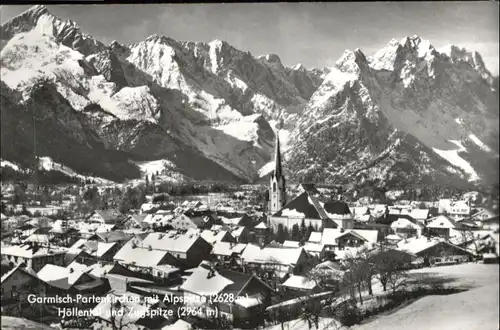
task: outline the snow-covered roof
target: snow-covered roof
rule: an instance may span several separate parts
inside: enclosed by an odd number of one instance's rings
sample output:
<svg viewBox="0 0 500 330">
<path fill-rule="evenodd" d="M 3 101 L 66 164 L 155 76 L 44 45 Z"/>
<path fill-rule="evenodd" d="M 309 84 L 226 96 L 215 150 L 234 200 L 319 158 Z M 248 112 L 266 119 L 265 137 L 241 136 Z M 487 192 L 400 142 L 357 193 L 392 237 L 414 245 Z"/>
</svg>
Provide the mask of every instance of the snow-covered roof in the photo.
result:
<svg viewBox="0 0 500 330">
<path fill-rule="evenodd" d="M 189 323 L 181 319 L 178 319 L 175 323 L 162 327 L 161 330 L 189 330 L 193 329 L 192 325 Z"/>
<path fill-rule="evenodd" d="M 387 235 L 385 238 L 385 239 L 390 240 L 395 240 L 399 241 L 402 240 L 402 237 L 398 236 L 400 235 L 394 234 L 389 234 L 391 235 Z"/>
<path fill-rule="evenodd" d="M 28 242 L 39 243 L 48 244 L 50 241 L 49 235 L 45 234 L 33 234 L 29 236 L 23 241 Z"/>
<path fill-rule="evenodd" d="M 343 250 L 336 250 L 335 253 L 337 259 L 342 260 L 346 259 L 348 257 L 354 257 L 354 259 L 357 255 L 359 250 L 358 248 L 347 247 Z"/>
<path fill-rule="evenodd" d="M 312 219 L 326 219 L 328 218 L 323 207 L 320 203 L 318 199 L 309 192 L 305 191 L 284 206 L 280 211 L 276 212 L 273 216 L 280 217 L 298 217 Z"/>
<path fill-rule="evenodd" d="M 26 258 L 32 258 L 50 255 L 63 254 L 67 252 L 62 249 L 48 248 L 44 247 L 32 248 L 28 245 L 11 245 L 13 246 L 2 247 L 1 252 L 2 255 L 9 255 Z"/>
<path fill-rule="evenodd" d="M 302 247 L 298 248 L 277 248 L 265 247 L 261 249 L 259 246 L 248 244 L 243 252 L 241 257 L 244 262 L 248 262 L 268 264 L 295 265 L 299 260 L 300 255 L 305 252 Z"/>
<path fill-rule="evenodd" d="M 143 240 L 142 245 L 146 247 L 150 246 L 154 249 L 166 251 L 181 252 L 186 253 L 196 241 L 203 238 L 195 235 L 183 234 L 177 234 L 161 233 L 155 232 L 151 233 Z"/>
<path fill-rule="evenodd" d="M 97 249 L 95 250 L 95 254 L 97 257 L 101 257 L 117 244 L 117 242 L 106 243 L 104 242 L 97 242 Z"/>
<path fill-rule="evenodd" d="M 62 267 L 55 265 L 51 264 L 47 264 L 36 274 L 40 279 L 46 282 L 50 282 L 55 281 L 62 279 L 67 278 L 69 284 L 74 284 L 82 275 L 82 274 L 86 273 L 88 269 L 78 266 L 76 268 L 68 267 Z"/>
<path fill-rule="evenodd" d="M 434 238 L 429 240 L 427 237 L 422 236 L 417 238 L 416 237 L 405 240 L 400 241 L 397 245 L 398 250 L 399 250 L 415 254 L 426 249 L 431 247 L 445 240 L 438 238 Z"/>
<path fill-rule="evenodd" d="M 75 242 L 70 248 L 73 249 L 80 249 L 84 246 L 87 241 L 87 239 L 83 238 L 81 238 Z"/>
<path fill-rule="evenodd" d="M 0 282 L 2 283 L 6 280 L 13 274 L 18 271 L 21 272 L 25 273 L 32 276 L 33 277 L 38 278 L 37 274 L 31 268 L 25 267 L 21 267 L 21 265 L 18 265 L 3 275 Z"/>
<path fill-rule="evenodd" d="M 93 265 L 92 264 L 89 268 L 92 270 L 88 273 L 96 277 L 101 278 L 105 277 L 105 276 L 114 266 L 114 264 L 102 264 L 98 263 Z"/>
<path fill-rule="evenodd" d="M 209 243 L 213 245 L 217 243 L 222 241 L 226 235 L 232 235 L 225 231 L 214 231 L 210 230 L 206 229 L 208 230 L 203 230 L 200 235 L 203 239 L 204 239 Z"/>
<path fill-rule="evenodd" d="M 413 222 L 406 218 L 398 218 L 398 219 L 390 224 L 391 228 L 408 228 L 419 229 L 423 228 L 423 225 L 417 222 Z"/>
<path fill-rule="evenodd" d="M 229 225 L 238 225 L 238 224 L 241 220 L 244 217 L 229 218 L 223 217 L 221 216 L 220 218 L 223 223 Z"/>
<path fill-rule="evenodd" d="M 291 247 L 296 248 L 300 246 L 300 242 L 296 241 L 285 240 L 283 243 L 283 247 Z"/>
<path fill-rule="evenodd" d="M 90 269 L 91 267 L 84 264 L 79 263 L 75 261 L 73 261 L 65 268 L 70 269 L 72 269 L 76 271 L 84 272 Z"/>
<path fill-rule="evenodd" d="M 459 226 L 455 221 L 448 217 L 444 215 L 440 215 L 438 216 L 433 218 L 428 221 L 427 227 L 430 228 L 449 228 L 451 229 L 459 227 Z"/>
<path fill-rule="evenodd" d="M 303 289 L 310 290 L 315 288 L 316 287 L 316 283 L 314 281 L 310 280 L 305 277 L 302 276 L 292 275 L 282 284 L 282 286 L 292 288 Z"/>
<path fill-rule="evenodd" d="M 428 209 L 414 209 L 410 212 L 410 216 L 417 220 L 424 220 L 428 218 L 430 210 Z"/>
<path fill-rule="evenodd" d="M 324 250 L 324 245 L 323 245 L 320 243 L 307 242 L 304 246 L 304 249 L 308 252 L 318 252 L 318 253 Z"/>
<path fill-rule="evenodd" d="M 247 244 L 239 244 L 241 243 L 236 244 L 228 242 L 217 242 L 213 247 L 213 249 L 211 253 L 215 255 L 230 256 L 233 254 L 241 254 L 245 248 L 246 248 Z"/>
<path fill-rule="evenodd" d="M 245 227 L 243 226 L 240 226 L 233 228 L 230 232 L 232 236 L 236 238 L 240 237 L 243 232 L 245 229 Z"/>
<path fill-rule="evenodd" d="M 245 295 L 247 296 L 239 296 L 235 301 L 236 304 L 245 308 L 249 308 L 251 307 L 260 305 L 262 303 L 263 299 L 262 295 L 258 294 L 257 295 L 251 296 Z"/>
<path fill-rule="evenodd" d="M 259 224 L 254 227 L 254 228 L 259 229 L 268 229 L 267 225 L 263 222 L 260 222 Z"/>
<path fill-rule="evenodd" d="M 215 270 L 208 269 L 200 265 L 197 270 L 192 273 L 182 285 L 180 288 L 182 290 L 197 294 L 197 295 L 206 296 L 219 293 L 226 287 L 234 283 L 234 282 L 228 279 L 221 275 Z M 208 276 L 211 271 L 213 276 Z"/>
<path fill-rule="evenodd" d="M 138 246 L 134 247 L 132 243 L 127 243 L 116 253 L 113 259 L 117 261 L 121 261 L 127 264 L 132 264 L 141 267 L 148 267 L 157 266 L 164 259 L 168 252 L 164 250 L 151 249 L 143 247 Z"/>
<path fill-rule="evenodd" d="M 323 233 L 321 232 L 311 232 L 308 242 L 314 243 L 318 243 L 322 241 L 322 237 Z"/>
<path fill-rule="evenodd" d="M 354 235 L 359 236 L 366 240 L 367 242 L 372 243 L 376 243 L 378 238 L 378 230 L 362 229 L 352 229 L 346 230 L 342 233 L 341 229 L 325 228 L 323 232 L 321 244 L 326 245 L 337 245 L 336 239 L 343 235 L 350 233 Z"/>
</svg>

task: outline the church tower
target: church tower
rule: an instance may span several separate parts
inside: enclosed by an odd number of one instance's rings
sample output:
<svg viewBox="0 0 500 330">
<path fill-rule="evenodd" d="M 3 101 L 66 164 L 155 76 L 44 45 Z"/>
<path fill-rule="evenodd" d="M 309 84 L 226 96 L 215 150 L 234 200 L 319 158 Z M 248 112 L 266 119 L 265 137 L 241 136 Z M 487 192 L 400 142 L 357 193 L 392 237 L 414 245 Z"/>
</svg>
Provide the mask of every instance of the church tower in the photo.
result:
<svg viewBox="0 0 500 330">
<path fill-rule="evenodd" d="M 275 168 L 270 177 L 269 204 L 268 209 L 270 215 L 274 214 L 284 207 L 285 203 L 286 205 L 285 178 L 282 169 L 280 148 L 279 139 L 279 132 L 276 133 L 275 158 Z"/>
</svg>

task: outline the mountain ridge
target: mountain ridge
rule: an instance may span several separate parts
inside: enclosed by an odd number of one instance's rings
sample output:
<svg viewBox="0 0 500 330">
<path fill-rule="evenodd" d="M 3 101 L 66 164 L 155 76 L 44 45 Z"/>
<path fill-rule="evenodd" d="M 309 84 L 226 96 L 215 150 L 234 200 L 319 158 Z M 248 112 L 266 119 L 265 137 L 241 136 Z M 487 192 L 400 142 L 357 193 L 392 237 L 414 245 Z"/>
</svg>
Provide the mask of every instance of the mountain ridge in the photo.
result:
<svg viewBox="0 0 500 330">
<path fill-rule="evenodd" d="M 455 45 L 439 52 L 427 41 L 415 36 L 389 42 L 386 46 L 368 58 L 360 49 L 345 52 L 333 68 L 307 70 L 301 65 L 285 67 L 277 54 L 254 56 L 217 39 L 207 43 L 175 40 L 166 36 L 152 35 L 142 41 L 125 45 L 113 40 L 108 46 L 81 31 L 76 23 L 55 18 L 44 6 L 36 6 L 0 26 L 2 79 L 9 89 L 6 94 L 18 91 L 20 100 L 8 103 L 10 107 L 23 107 L 30 99 L 29 89 L 41 78 L 52 81 L 56 92 L 45 92 L 48 104 L 56 105 L 61 97 L 70 104 L 65 111 L 76 112 L 89 134 L 106 151 L 123 153 L 125 158 L 148 162 L 163 159 L 174 164 L 175 170 L 190 178 L 202 179 L 227 178 L 231 181 L 256 182 L 271 161 L 276 125 L 291 139 L 283 143 L 287 147 L 285 164 L 293 180 L 338 182 L 355 181 L 385 184 L 397 181 L 427 180 L 448 175 L 467 181 L 489 180 L 492 176 L 490 158 L 498 159 L 498 108 L 498 80 L 487 70 L 479 53 Z M 69 118 L 63 110 L 53 119 L 64 125 Z M 70 159 L 69 155 L 52 155 L 55 160 Z M 132 177 L 120 174 L 120 180 L 137 177 L 137 170 Z M 15 116 L 15 112 L 1 110 L 3 115 Z M 115 178 L 111 164 L 107 174 Z M 127 159 L 122 167 L 134 166 Z M 13 133 L 2 137 L 12 139 Z M 21 160 L 26 154 L 15 156 Z"/>
</svg>

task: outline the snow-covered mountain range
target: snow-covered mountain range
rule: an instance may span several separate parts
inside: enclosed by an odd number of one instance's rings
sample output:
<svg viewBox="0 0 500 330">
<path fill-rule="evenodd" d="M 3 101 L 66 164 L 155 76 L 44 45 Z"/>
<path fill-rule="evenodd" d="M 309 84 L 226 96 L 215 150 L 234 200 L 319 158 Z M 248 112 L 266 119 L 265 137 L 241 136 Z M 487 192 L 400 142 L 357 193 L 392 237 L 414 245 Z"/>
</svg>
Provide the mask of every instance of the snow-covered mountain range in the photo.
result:
<svg viewBox="0 0 500 330">
<path fill-rule="evenodd" d="M 254 56 L 217 39 L 209 43 L 176 41 L 165 36 L 151 36 L 139 43 L 123 45 L 115 41 L 108 46 L 81 31 L 76 23 L 55 17 L 43 6 L 36 6 L 0 26 L 2 140 L 1 159 L 30 168 L 33 151 L 33 115 L 35 119 L 38 156 L 49 158 L 77 173 L 118 181 L 142 176 L 146 163 L 169 164 L 169 169 L 196 180 L 255 181 L 270 169 L 276 126 L 281 127 L 280 136 L 285 152 L 285 166 L 291 179 L 322 182 L 375 181 L 383 183 L 455 177 L 464 181 L 490 180 L 497 170 L 492 168 L 498 161 L 498 106 L 497 79 L 491 76 L 477 52 L 454 46 L 438 51 L 428 42 L 417 37 L 392 42 L 368 59 L 360 50 L 346 51 L 334 68 L 309 70 L 299 64 L 291 68 L 284 66 L 277 55 Z"/>
</svg>

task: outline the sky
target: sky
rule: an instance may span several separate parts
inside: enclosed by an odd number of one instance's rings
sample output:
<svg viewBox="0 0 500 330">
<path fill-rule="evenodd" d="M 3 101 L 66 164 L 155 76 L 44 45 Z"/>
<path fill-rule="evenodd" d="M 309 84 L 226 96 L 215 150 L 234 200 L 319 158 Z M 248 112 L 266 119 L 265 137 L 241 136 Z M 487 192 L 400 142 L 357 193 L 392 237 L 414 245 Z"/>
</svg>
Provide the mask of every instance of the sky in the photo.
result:
<svg viewBox="0 0 500 330">
<path fill-rule="evenodd" d="M 387 44 L 393 37 L 399 40 L 407 36 L 417 35 L 428 40 L 437 48 L 450 44 L 465 46 L 477 51 L 482 55 L 488 69 L 494 74 L 499 74 L 499 4 L 493 1 L 474 2 L 382 2 L 272 3 L 189 4 L 49 5 L 48 10 L 60 18 L 73 20 L 87 33 L 108 45 L 113 39 L 124 44 L 141 41 L 152 34 L 165 35 L 177 40 L 208 42 L 215 39 L 221 39 L 244 51 L 249 51 L 255 56 L 272 53 L 277 54 L 285 65 L 290 66 L 300 63 L 309 68 L 332 67 L 345 50 L 360 48 L 366 55 L 370 55 Z M 30 7 L 25 5 L 3 5 L 0 10 L 0 20 L 2 24 Z"/>
</svg>

